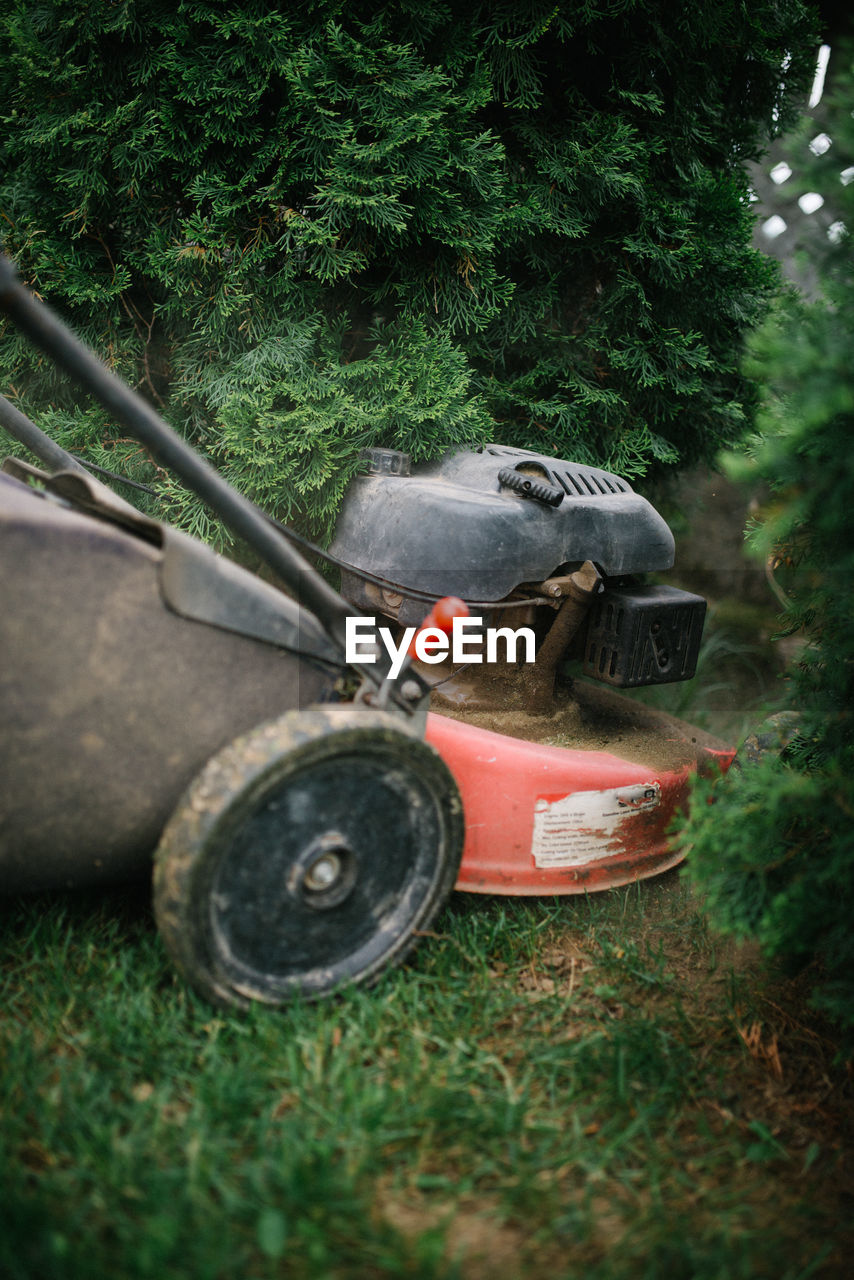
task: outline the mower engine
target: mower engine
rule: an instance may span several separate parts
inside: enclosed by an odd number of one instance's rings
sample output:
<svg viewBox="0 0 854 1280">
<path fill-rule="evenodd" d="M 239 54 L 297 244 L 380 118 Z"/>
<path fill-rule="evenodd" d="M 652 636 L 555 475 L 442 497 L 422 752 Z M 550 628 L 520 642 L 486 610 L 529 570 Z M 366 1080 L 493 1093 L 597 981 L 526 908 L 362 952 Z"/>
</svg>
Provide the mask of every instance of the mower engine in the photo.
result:
<svg viewBox="0 0 854 1280">
<path fill-rule="evenodd" d="M 433 689 L 426 733 L 460 784 L 467 828 L 457 889 L 490 894 L 574 894 L 631 883 L 673 867 L 683 855 L 669 844 L 668 829 L 676 811 L 687 803 L 692 774 L 728 768 L 734 751 L 706 734 L 620 691 L 690 678 L 694 674 L 705 612 L 703 599 L 672 587 L 644 584 L 640 576 L 672 567 L 675 543 L 663 519 L 624 479 L 603 470 L 493 444 L 413 467 L 406 453 L 377 449 L 367 452 L 367 472 L 351 484 L 339 520 L 331 551 L 342 567 L 342 594 L 363 612 L 415 629 L 438 597 L 459 596 L 497 643 L 455 655 L 438 646 L 417 670 Z M 526 644 L 502 651 L 496 639 L 524 629 Z"/>
<path fill-rule="evenodd" d="M 656 510 L 623 479 L 606 471 L 514 448 L 490 445 L 413 467 L 406 453 L 385 449 L 366 450 L 367 472 L 352 483 L 341 514 L 331 552 L 343 563 L 342 595 L 367 614 L 380 614 L 405 626 L 421 623 L 429 601 L 442 596 L 461 597 L 486 625 L 533 628 L 537 638 L 538 681 L 527 680 L 526 707 L 544 711 L 557 668 L 570 659 L 578 659 L 585 676 L 622 689 L 685 680 L 694 675 L 706 607 L 703 598 L 669 586 L 641 584 L 638 576 L 672 567 L 675 543 L 667 526 Z M 493 696 L 506 701 L 506 687 Z M 454 702 L 454 687 L 443 696 Z M 480 688 L 478 706 L 487 695 Z"/>
</svg>

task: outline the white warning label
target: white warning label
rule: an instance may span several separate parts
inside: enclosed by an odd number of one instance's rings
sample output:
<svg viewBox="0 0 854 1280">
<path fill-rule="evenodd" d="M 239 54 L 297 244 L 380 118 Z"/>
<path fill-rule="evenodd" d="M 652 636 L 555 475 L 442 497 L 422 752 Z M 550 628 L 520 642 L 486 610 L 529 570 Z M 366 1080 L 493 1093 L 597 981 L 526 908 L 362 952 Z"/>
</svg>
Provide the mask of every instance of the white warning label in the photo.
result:
<svg viewBox="0 0 854 1280">
<path fill-rule="evenodd" d="M 635 815 L 654 809 L 660 802 L 660 785 L 656 780 L 604 790 L 572 793 L 561 797 L 538 797 L 535 802 L 532 850 L 535 866 L 539 868 L 551 868 L 575 866 L 608 855 L 618 828 Z"/>
</svg>

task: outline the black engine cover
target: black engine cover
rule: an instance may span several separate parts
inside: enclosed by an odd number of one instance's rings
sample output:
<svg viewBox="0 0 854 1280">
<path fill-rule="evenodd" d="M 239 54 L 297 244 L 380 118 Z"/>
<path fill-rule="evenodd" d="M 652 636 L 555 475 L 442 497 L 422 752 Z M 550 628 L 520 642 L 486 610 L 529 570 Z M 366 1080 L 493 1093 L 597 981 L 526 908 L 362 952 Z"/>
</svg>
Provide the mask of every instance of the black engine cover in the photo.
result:
<svg viewBox="0 0 854 1280">
<path fill-rule="evenodd" d="M 667 569 L 673 564 L 674 542 L 668 527 L 652 506 L 623 479 L 603 470 L 517 449 L 488 444 L 479 450 L 450 453 L 437 460 L 408 468 L 406 455 L 387 450 L 369 451 L 370 474 L 357 477 L 348 490 L 330 551 L 346 564 L 384 578 L 391 586 L 476 601 L 500 601 L 522 583 L 535 583 L 591 560 L 607 578 Z"/>
</svg>

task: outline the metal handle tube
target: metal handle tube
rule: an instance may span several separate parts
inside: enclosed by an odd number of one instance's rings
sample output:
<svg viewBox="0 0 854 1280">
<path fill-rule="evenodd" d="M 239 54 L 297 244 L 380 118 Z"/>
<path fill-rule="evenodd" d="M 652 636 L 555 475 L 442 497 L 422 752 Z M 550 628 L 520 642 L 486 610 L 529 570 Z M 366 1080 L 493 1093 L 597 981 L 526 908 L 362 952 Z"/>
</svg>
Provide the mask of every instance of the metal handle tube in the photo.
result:
<svg viewBox="0 0 854 1280">
<path fill-rule="evenodd" d="M 51 439 L 24 414 L 4 396 L 0 395 L 0 426 L 46 465 L 58 470 L 69 470 L 88 475 L 87 469 Z"/>
<path fill-rule="evenodd" d="M 73 379 L 90 392 L 149 450 L 159 463 L 170 470 L 218 514 L 227 526 L 257 552 L 293 591 L 298 601 L 315 614 L 332 640 L 345 650 L 345 620 L 349 611 L 345 601 L 268 523 L 258 508 L 230 485 L 162 420 L 158 414 L 118 378 L 54 315 L 47 305 L 36 300 L 18 278 L 14 265 L 6 255 L 0 255 L 0 307 L 35 344 L 53 358 Z M 375 680 L 382 680 L 382 663 L 365 673 Z"/>
</svg>

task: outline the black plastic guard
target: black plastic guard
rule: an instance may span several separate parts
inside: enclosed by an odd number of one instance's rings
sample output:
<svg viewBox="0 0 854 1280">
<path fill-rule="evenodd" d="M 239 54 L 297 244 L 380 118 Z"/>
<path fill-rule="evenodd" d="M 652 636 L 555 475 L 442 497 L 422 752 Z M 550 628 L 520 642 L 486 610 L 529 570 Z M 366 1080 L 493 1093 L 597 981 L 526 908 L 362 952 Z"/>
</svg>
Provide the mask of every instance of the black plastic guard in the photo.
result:
<svg viewBox="0 0 854 1280">
<path fill-rule="evenodd" d="M 670 586 L 648 585 L 610 588 L 595 598 L 587 625 L 583 664 L 584 674 L 613 686 L 629 688 L 689 680 L 695 673 L 707 603 L 699 596 Z"/>
</svg>

